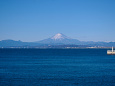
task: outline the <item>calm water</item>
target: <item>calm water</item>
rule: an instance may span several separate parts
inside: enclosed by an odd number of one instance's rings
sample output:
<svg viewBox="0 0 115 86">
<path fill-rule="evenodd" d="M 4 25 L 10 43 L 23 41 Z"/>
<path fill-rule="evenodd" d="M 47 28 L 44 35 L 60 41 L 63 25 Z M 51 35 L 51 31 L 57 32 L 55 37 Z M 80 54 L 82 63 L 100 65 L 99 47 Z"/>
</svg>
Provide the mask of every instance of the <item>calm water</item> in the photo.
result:
<svg viewBox="0 0 115 86">
<path fill-rule="evenodd" d="M 115 86 L 115 55 L 107 55 L 106 52 L 108 50 L 104 49 L 0 49 L 0 86 Z"/>
</svg>

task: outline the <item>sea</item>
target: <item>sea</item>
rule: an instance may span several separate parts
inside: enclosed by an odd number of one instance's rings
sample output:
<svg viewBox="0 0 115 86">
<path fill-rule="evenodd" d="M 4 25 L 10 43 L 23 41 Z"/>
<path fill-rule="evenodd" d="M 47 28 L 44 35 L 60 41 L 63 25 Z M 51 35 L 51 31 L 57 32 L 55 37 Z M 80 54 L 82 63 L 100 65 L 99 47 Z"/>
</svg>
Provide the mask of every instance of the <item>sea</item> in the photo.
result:
<svg viewBox="0 0 115 86">
<path fill-rule="evenodd" d="M 9 49 L 11 48 L 7 49 L 2 48 L 4 49 L 0 49 L 0 86 L 115 86 L 115 55 L 107 55 L 107 49 Z"/>
</svg>

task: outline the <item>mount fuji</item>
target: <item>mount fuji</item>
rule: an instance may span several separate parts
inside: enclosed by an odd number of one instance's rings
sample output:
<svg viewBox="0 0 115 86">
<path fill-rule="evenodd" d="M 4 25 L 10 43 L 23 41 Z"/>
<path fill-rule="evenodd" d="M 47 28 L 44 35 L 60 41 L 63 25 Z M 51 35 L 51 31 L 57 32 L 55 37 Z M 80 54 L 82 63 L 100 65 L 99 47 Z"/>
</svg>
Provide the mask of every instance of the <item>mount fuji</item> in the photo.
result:
<svg viewBox="0 0 115 86">
<path fill-rule="evenodd" d="M 80 41 L 76 39 L 71 39 L 73 38 L 68 37 L 65 35 L 61 33 L 59 33 L 47 39 L 42 40 L 37 42 L 26 42 L 11 40 L 4 40 L 0 41 L 0 48 L 12 48 L 10 47 L 18 48 L 16 47 L 22 48 L 26 48 L 24 47 L 29 48 L 37 48 L 35 47 L 42 48 L 58 48 L 73 47 L 111 47 L 111 46 L 115 47 L 115 42 L 100 42 L 86 41 L 88 42 L 84 41 Z"/>
<path fill-rule="evenodd" d="M 50 38 L 39 41 L 38 43 L 49 44 L 80 44 L 81 42 L 79 40 L 70 38 L 71 37 L 68 37 L 65 35 L 61 33 L 58 33 L 52 37 L 50 37 Z"/>
</svg>

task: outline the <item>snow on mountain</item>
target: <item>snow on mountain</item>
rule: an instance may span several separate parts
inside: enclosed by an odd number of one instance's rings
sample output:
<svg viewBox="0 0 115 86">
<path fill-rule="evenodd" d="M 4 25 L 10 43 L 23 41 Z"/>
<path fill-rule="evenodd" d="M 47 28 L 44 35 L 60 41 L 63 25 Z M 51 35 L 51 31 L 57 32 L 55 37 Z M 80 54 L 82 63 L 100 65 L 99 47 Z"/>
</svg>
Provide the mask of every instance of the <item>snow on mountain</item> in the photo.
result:
<svg viewBox="0 0 115 86">
<path fill-rule="evenodd" d="M 76 39 L 72 39 L 61 33 L 57 33 L 57 34 L 50 38 L 39 41 L 38 43 L 49 44 L 79 44 L 80 42 L 80 41 Z"/>
<path fill-rule="evenodd" d="M 59 33 L 50 38 L 53 39 L 57 40 L 62 39 L 71 39 L 63 34 Z"/>
</svg>

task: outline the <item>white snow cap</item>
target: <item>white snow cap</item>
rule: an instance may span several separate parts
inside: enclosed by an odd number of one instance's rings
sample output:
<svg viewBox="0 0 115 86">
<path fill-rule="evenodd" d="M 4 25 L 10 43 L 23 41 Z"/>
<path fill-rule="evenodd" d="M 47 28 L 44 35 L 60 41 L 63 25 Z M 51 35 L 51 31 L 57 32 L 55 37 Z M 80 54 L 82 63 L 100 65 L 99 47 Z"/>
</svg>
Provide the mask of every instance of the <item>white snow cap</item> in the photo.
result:
<svg viewBox="0 0 115 86">
<path fill-rule="evenodd" d="M 57 34 L 52 37 L 51 38 L 51 39 L 55 39 L 55 40 L 59 39 L 63 39 L 67 38 L 70 39 L 70 38 L 60 33 Z"/>
</svg>

